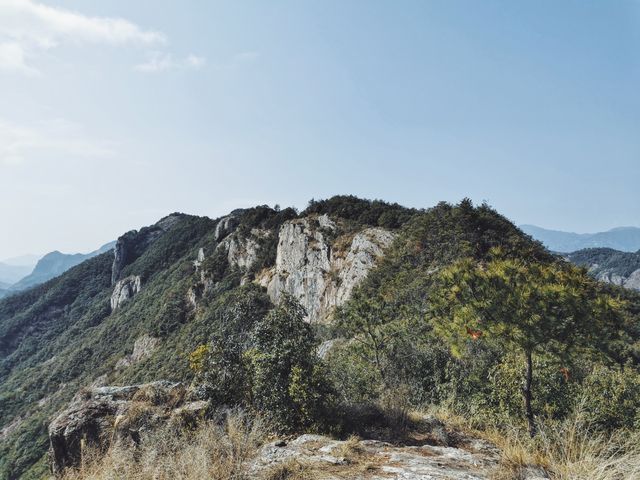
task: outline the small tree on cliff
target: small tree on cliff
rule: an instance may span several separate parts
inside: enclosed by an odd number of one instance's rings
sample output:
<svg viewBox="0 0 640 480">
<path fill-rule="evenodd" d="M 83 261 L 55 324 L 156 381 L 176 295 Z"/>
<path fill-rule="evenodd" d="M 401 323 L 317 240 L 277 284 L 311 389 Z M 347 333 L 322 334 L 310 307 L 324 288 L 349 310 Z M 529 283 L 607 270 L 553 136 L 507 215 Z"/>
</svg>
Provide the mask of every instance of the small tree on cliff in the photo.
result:
<svg viewBox="0 0 640 480">
<path fill-rule="evenodd" d="M 494 341 L 505 349 L 522 353 L 524 361 L 522 394 L 525 414 L 531 436 L 536 434 L 535 417 L 532 406 L 533 356 L 542 353 L 554 355 L 561 360 L 577 348 L 595 346 L 598 338 L 613 330 L 609 328 L 618 317 L 619 302 L 608 296 L 598 295 L 594 282 L 580 269 L 567 264 L 544 264 L 505 257 L 498 248 L 490 252 L 489 261 L 480 263 L 472 259 L 463 259 L 439 272 L 431 300 L 431 314 L 436 332 L 450 341 L 454 354 L 459 354 L 463 345 L 470 341 Z"/>
</svg>

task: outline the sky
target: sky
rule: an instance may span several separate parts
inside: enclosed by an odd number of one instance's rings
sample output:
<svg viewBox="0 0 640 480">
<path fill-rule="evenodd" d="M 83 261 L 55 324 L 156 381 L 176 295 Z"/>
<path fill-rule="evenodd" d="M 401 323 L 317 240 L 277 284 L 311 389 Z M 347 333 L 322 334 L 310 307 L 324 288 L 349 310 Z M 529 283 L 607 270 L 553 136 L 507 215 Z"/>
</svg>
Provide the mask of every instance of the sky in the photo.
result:
<svg viewBox="0 0 640 480">
<path fill-rule="evenodd" d="M 414 207 L 429 207 L 442 200 L 456 202 L 465 197 L 487 202 L 516 223 L 580 232 L 594 232 L 625 225 L 640 226 L 640 0 L 593 1 L 357 0 L 226 1 L 202 0 L 0 0 L 0 258 L 51 251 L 86 252 L 175 211 L 218 217 L 235 208 L 262 204 L 305 207 L 308 201 L 343 193 L 382 199 Z"/>
</svg>

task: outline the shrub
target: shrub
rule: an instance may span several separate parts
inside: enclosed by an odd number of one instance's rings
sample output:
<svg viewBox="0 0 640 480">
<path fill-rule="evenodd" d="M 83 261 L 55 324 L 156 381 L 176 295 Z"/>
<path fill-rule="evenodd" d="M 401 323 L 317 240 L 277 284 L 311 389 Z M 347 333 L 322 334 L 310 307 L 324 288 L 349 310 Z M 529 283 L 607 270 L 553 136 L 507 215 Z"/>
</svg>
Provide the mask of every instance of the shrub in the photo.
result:
<svg viewBox="0 0 640 480">
<path fill-rule="evenodd" d="M 263 320 L 257 323 L 252 335 L 252 348 L 248 353 L 251 371 L 252 398 L 254 405 L 280 431 L 292 431 L 309 428 L 320 428 L 324 421 L 328 420 L 333 396 L 327 382 L 325 372 L 316 356 L 316 340 L 310 325 L 304 321 L 305 312 L 302 306 L 290 296 L 285 295 L 277 307 L 270 312 Z"/>
<path fill-rule="evenodd" d="M 609 368 L 602 366 L 597 366 L 585 380 L 582 390 L 582 400 L 581 407 L 588 422 L 600 429 L 609 430 L 620 428 L 640 428 L 640 374 L 630 366 L 626 368 Z"/>
</svg>

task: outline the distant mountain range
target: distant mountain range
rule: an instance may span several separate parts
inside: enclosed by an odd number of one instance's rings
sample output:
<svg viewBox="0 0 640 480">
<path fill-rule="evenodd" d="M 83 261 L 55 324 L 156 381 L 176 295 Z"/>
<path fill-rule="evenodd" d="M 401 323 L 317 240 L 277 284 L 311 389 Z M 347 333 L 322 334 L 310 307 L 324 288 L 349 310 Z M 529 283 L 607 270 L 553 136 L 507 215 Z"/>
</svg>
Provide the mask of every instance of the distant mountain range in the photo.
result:
<svg viewBox="0 0 640 480">
<path fill-rule="evenodd" d="M 89 259 L 114 248 L 115 242 L 111 242 L 88 254 L 66 254 L 56 251 L 47 254 L 38 260 L 34 267 L 26 262 L 34 257 L 30 255 L 8 260 L 13 264 L 0 263 L 0 298 L 21 291 L 25 290 L 45 282 L 62 274 L 71 268 Z M 15 265 L 19 263 L 26 263 L 23 265 Z"/>
<path fill-rule="evenodd" d="M 625 252 L 635 252 L 640 250 L 640 228 L 634 227 L 618 227 L 605 232 L 601 232 L 588 234 L 582 234 L 553 230 L 546 229 L 532 225 L 521 225 L 520 229 L 527 234 L 540 241 L 551 251 L 566 253 L 589 248 L 609 248 Z"/>
<path fill-rule="evenodd" d="M 29 266 L 27 265 L 13 265 L 2 262 L 0 262 L 0 289 L 2 289 L 4 285 L 9 286 L 15 283 L 30 273 L 33 269 L 34 265 Z"/>
</svg>

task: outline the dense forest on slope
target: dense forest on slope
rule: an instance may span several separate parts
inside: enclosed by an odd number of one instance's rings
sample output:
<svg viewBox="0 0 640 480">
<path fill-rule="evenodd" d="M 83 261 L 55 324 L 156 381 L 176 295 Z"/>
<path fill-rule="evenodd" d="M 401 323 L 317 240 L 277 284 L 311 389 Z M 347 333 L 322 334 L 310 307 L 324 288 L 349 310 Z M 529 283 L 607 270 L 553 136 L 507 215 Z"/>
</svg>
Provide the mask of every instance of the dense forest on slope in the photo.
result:
<svg viewBox="0 0 640 480">
<path fill-rule="evenodd" d="M 567 254 L 566 257 L 569 261 L 588 269 L 590 274 L 599 280 L 604 282 L 611 283 L 631 289 L 640 290 L 640 251 L 636 252 L 624 252 L 607 248 L 592 248 L 580 250 Z"/>
<path fill-rule="evenodd" d="M 394 204 L 345 196 L 310 203 L 304 212 L 263 206 L 238 211 L 218 220 L 176 213 L 147 228 L 125 234 L 118 242 L 115 255 L 109 252 L 84 262 L 54 280 L 0 302 L 0 477 L 5 478 L 41 478 L 46 469 L 47 423 L 83 387 L 90 385 L 125 385 L 162 379 L 197 384 L 199 395 L 225 405 L 239 405 L 264 412 L 284 430 L 328 430 L 345 435 L 359 423 L 367 426 L 390 396 L 409 405 L 441 405 L 493 420 L 521 417 L 521 401 L 513 386 L 519 384 L 520 358 L 489 339 L 475 342 L 471 336 L 457 352 L 437 335 L 430 298 L 437 293 L 440 271 L 464 258 L 480 265 L 490 260 L 497 247 L 509 259 L 559 268 L 570 268 L 488 206 L 476 207 L 466 200 L 457 205 L 443 203 L 426 210 L 407 209 Z M 637 374 L 640 302 L 634 293 L 594 283 L 595 293 L 620 301 L 619 313 L 601 344 L 589 344 L 563 358 L 541 355 L 535 358 L 534 407 L 541 416 L 566 418 L 580 399 L 587 397 L 594 423 L 603 429 L 632 428 L 638 421 L 640 386 Z M 294 295 L 317 284 L 277 283 L 277 265 L 287 253 L 278 233 L 295 231 L 310 259 L 325 251 L 342 267 L 361 241 L 383 230 L 395 239 L 375 266 L 338 306 L 327 323 L 308 325 Z M 341 286 L 340 270 L 318 271 L 323 285 Z M 128 282 L 142 287 L 114 303 L 113 293 Z M 314 349 L 320 342 L 331 347 L 323 360 L 315 359 Z M 233 383 L 220 385 L 219 378 L 232 378 Z M 585 270 L 576 273 L 587 279 Z"/>
</svg>

